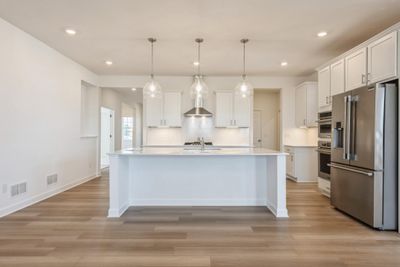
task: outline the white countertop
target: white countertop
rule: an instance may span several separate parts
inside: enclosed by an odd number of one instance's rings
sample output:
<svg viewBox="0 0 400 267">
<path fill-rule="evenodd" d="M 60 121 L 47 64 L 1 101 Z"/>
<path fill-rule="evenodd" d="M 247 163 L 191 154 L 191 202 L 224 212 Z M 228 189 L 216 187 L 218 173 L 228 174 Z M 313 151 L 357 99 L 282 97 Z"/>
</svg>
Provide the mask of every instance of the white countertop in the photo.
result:
<svg viewBox="0 0 400 267">
<path fill-rule="evenodd" d="M 289 147 L 293 147 L 308 148 L 314 148 L 318 147 L 317 145 L 305 144 L 285 144 L 283 145 Z"/>
<path fill-rule="evenodd" d="M 185 149 L 181 147 L 145 147 L 143 148 L 136 148 L 118 151 L 108 154 L 111 156 L 270 156 L 287 155 L 287 153 L 268 149 L 260 148 L 214 148 L 216 147 L 207 148 L 203 151 L 196 149 Z"/>
</svg>

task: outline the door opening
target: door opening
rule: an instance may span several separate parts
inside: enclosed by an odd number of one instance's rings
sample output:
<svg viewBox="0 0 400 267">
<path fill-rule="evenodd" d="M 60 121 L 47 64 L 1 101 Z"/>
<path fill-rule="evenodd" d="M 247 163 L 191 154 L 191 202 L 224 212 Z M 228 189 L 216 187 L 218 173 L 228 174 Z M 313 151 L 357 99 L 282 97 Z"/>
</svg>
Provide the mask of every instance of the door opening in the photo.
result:
<svg viewBox="0 0 400 267">
<path fill-rule="evenodd" d="M 257 89 L 254 93 L 253 127 L 253 146 L 258 147 L 266 148 L 274 150 L 280 150 L 281 144 L 281 125 L 280 102 L 280 90 L 274 89 Z"/>
<path fill-rule="evenodd" d="M 108 153 L 109 153 L 114 151 L 114 111 L 108 108 L 102 107 L 101 108 L 101 143 L 100 147 L 101 157 L 100 162 L 101 160 L 101 169 L 105 168 L 109 166 L 109 158 Z"/>
</svg>

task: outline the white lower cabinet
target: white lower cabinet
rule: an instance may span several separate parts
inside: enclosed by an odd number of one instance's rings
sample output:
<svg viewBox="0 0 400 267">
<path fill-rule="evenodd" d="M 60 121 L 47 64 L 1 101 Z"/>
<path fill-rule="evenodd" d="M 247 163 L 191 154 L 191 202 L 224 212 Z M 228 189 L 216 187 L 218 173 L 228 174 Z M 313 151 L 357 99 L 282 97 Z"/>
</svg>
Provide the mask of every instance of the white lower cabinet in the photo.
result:
<svg viewBox="0 0 400 267">
<path fill-rule="evenodd" d="M 321 178 L 318 177 L 318 188 L 321 194 L 326 195 L 324 196 L 330 197 L 330 181 L 325 179 Z"/>
<path fill-rule="evenodd" d="M 284 151 L 289 154 L 286 161 L 286 170 L 287 178 L 293 180 L 297 182 L 317 182 L 318 170 L 317 163 L 318 165 L 318 156 L 316 151 L 316 147 L 310 146 L 285 146 Z"/>
</svg>

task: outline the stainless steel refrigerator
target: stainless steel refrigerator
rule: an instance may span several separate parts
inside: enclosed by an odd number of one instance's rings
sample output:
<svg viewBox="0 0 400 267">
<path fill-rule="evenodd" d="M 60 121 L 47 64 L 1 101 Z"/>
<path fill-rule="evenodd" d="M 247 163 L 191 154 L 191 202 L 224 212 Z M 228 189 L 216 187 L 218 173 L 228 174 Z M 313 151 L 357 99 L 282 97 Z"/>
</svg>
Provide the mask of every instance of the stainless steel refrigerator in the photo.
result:
<svg viewBox="0 0 400 267">
<path fill-rule="evenodd" d="M 397 167 L 397 83 L 378 84 L 349 91 L 333 97 L 332 114 L 332 134 L 333 138 L 331 149 L 331 204 L 338 209 L 363 222 L 375 228 L 390 230 L 397 229 L 397 187 L 398 180 Z"/>
</svg>

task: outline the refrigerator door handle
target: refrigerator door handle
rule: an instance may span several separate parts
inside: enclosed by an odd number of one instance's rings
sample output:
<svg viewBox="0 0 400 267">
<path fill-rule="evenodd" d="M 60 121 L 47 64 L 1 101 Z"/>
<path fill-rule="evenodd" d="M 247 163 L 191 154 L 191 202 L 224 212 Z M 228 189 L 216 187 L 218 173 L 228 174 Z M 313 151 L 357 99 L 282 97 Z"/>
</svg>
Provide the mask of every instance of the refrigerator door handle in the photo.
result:
<svg viewBox="0 0 400 267">
<path fill-rule="evenodd" d="M 356 125 L 357 107 L 357 103 L 359 100 L 359 96 L 357 95 L 351 98 L 352 103 L 351 104 L 351 126 L 350 137 L 351 139 L 350 144 L 351 144 L 349 152 L 349 159 L 353 160 L 357 160 L 357 154 L 355 141 L 356 139 L 357 123 Z"/>
<path fill-rule="evenodd" d="M 330 164 L 326 164 L 330 167 L 344 170 L 356 173 L 362 174 L 370 177 L 374 175 L 372 172 L 367 172 L 359 170 L 346 167 L 337 165 L 336 164 L 328 163 Z"/>
<path fill-rule="evenodd" d="M 343 159 L 348 160 L 350 160 L 350 143 L 351 133 L 350 129 L 351 125 L 351 95 L 349 95 L 344 97 L 344 108 L 345 106 L 344 115 L 345 119 L 344 124 L 344 135 L 343 140 L 344 144 L 343 155 Z"/>
</svg>

